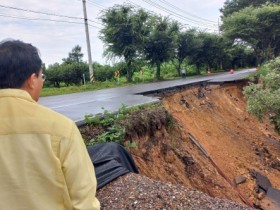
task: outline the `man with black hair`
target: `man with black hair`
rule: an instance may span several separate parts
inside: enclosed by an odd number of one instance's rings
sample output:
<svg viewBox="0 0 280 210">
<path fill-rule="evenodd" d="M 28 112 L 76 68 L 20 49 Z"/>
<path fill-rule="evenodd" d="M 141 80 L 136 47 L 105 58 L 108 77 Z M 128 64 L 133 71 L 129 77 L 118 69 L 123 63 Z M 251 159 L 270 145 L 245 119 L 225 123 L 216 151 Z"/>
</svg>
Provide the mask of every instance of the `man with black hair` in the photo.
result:
<svg viewBox="0 0 280 210">
<path fill-rule="evenodd" d="M 100 209 L 100 204 L 96 197 L 96 188 L 97 184 L 93 165 L 90 159 L 82 138 L 79 131 L 74 122 L 64 116 L 36 103 L 38 101 L 45 78 L 41 67 L 42 63 L 38 51 L 34 46 L 20 41 L 8 40 L 0 43 L 0 155 L 0 209 L 7 210 L 9 209 L 24 210 L 93 210 Z"/>
</svg>

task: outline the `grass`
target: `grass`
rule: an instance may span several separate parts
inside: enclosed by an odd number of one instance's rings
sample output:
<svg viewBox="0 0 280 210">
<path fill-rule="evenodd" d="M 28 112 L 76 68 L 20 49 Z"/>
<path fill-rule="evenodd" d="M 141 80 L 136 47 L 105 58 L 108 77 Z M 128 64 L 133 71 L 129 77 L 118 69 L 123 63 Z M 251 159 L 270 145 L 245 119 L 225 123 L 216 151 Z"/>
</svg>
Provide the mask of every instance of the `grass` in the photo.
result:
<svg viewBox="0 0 280 210">
<path fill-rule="evenodd" d="M 145 72 L 144 75 L 140 75 L 137 71 L 133 77 L 133 82 L 129 83 L 126 79 L 125 77 L 121 77 L 118 82 L 116 81 L 103 81 L 105 82 L 96 81 L 93 83 L 88 83 L 85 85 L 80 85 L 66 86 L 62 84 L 60 88 L 54 87 L 49 87 L 47 86 L 42 88 L 41 96 L 51 96 L 58 95 L 75 93 L 89 91 L 99 90 L 103 89 L 112 88 L 136 84 L 140 84 L 158 81 L 148 72 Z M 180 79 L 181 77 L 166 74 L 162 79 L 165 80 Z M 188 72 L 187 77 L 190 77 L 195 76 L 195 72 Z M 202 72 L 201 76 L 202 75 L 206 74 L 206 72 Z"/>
<path fill-rule="evenodd" d="M 107 110 L 103 109 L 103 115 L 87 116 L 86 114 L 85 119 L 88 127 L 89 126 L 101 126 L 103 127 L 105 131 L 92 139 L 88 140 L 85 140 L 85 145 L 89 146 L 101 143 L 110 142 L 116 142 L 124 146 L 129 147 L 136 147 L 136 143 L 132 140 L 128 141 L 125 144 L 125 131 L 126 131 L 125 127 L 123 123 L 120 123 L 120 121 L 125 120 L 127 120 L 129 115 L 133 113 L 141 110 L 162 109 L 163 109 L 163 105 L 156 103 L 151 103 L 153 104 L 148 104 L 131 107 L 129 107 L 123 104 L 122 105 L 119 109 L 117 113 L 111 113 Z M 126 124 L 132 125 L 131 124 L 128 120 Z M 170 117 L 172 117 L 171 114 Z"/>
<path fill-rule="evenodd" d="M 116 83 L 118 82 L 112 82 L 108 81 L 102 82 L 97 81 L 92 84 L 89 83 L 85 85 L 75 86 L 63 86 L 59 88 L 53 87 L 44 87 L 42 90 L 41 96 L 49 96 L 66 94 L 82 92 L 87 91 L 99 90 L 104 89 L 117 87 L 130 85 L 133 83 L 122 82 Z"/>
</svg>

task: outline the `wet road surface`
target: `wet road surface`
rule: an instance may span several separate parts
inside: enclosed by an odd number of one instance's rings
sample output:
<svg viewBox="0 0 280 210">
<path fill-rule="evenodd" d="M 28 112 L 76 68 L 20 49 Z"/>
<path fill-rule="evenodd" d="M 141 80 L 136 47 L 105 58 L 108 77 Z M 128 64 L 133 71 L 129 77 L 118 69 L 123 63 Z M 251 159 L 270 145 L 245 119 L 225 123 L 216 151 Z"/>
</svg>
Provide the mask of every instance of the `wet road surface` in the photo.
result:
<svg viewBox="0 0 280 210">
<path fill-rule="evenodd" d="M 235 71 L 233 75 L 228 72 L 213 75 L 199 76 L 188 78 L 174 80 L 143 84 L 100 90 L 54 96 L 42 97 L 40 98 L 39 103 L 56 111 L 70 118 L 78 124 L 82 124 L 84 121 L 84 116 L 87 114 L 95 115 L 99 113 L 103 113 L 103 108 L 111 112 L 117 111 L 124 103 L 127 106 L 134 106 L 148 103 L 157 102 L 159 101 L 159 99 L 150 95 L 145 97 L 145 94 L 163 91 L 190 85 L 204 82 L 217 83 L 227 82 L 240 80 L 252 73 L 256 71 L 255 67 L 254 69 L 248 69 L 240 71 Z"/>
</svg>

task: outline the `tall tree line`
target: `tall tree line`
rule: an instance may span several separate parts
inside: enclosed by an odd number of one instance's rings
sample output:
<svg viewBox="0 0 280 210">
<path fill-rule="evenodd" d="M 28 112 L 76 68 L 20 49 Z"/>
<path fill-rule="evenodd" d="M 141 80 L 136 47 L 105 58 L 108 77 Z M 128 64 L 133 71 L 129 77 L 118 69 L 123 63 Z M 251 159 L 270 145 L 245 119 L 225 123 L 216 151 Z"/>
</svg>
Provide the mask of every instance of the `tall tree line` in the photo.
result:
<svg viewBox="0 0 280 210">
<path fill-rule="evenodd" d="M 240 43 L 244 45 L 253 49 L 257 57 L 258 64 L 262 64 L 264 62 L 275 58 L 279 56 L 280 50 L 280 0 L 256 0 L 252 1 L 244 0 L 227 0 L 221 10 L 223 23 L 221 28 L 223 32 L 223 36 L 226 37 L 236 43 Z"/>
<path fill-rule="evenodd" d="M 255 76 L 254 81 L 244 88 L 244 93 L 247 99 L 247 110 L 256 116 L 261 120 L 267 117 L 275 127 L 275 130 L 280 134 L 280 52 L 280 0 L 255 0 L 251 1 L 245 0 L 227 0 L 221 10 L 223 23 L 222 28 L 224 37 L 226 37 L 234 42 L 247 47 L 253 49 L 260 67 L 258 72 Z"/>
<path fill-rule="evenodd" d="M 162 16 L 153 15 L 142 9 L 138 9 L 130 5 L 117 5 L 104 11 L 100 19 L 103 22 L 104 26 L 100 33 L 100 37 L 103 41 L 105 45 L 105 50 L 104 55 L 110 58 L 119 58 L 125 62 L 128 82 L 132 80 L 133 72 L 141 68 L 136 64 L 147 64 L 156 68 L 156 75 L 157 79 L 161 79 L 161 65 L 166 62 L 172 62 L 180 76 L 180 70 L 183 65 L 195 65 L 198 75 L 202 69 L 227 69 L 236 67 L 244 67 L 250 65 L 255 65 L 255 58 L 253 53 L 254 49 L 247 45 L 238 44 L 228 37 L 216 34 L 212 34 L 194 29 L 186 29 L 178 22 Z"/>
<path fill-rule="evenodd" d="M 193 28 L 186 28 L 178 22 L 165 17 L 154 15 L 142 9 L 135 8 L 131 5 L 117 5 L 111 8 L 104 10 L 100 18 L 104 26 L 100 33 L 100 37 L 105 46 L 104 56 L 110 59 L 119 59 L 120 63 L 113 67 L 107 65 L 103 66 L 99 64 L 95 63 L 95 73 L 96 79 L 102 81 L 112 78 L 116 70 L 120 71 L 122 76 L 125 74 L 128 81 L 132 81 L 134 72 L 141 70 L 144 65 L 156 68 L 155 74 L 158 80 L 162 78 L 161 71 L 162 65 L 167 63 L 173 65 L 177 72 L 177 75 L 180 76 L 182 68 L 190 65 L 195 67 L 197 75 L 203 70 L 209 69 L 216 70 L 227 70 L 231 68 L 238 68 L 257 65 L 278 56 L 280 52 L 280 24 L 280 15 L 279 0 L 266 1 L 262 0 L 256 0 L 252 1 L 244 0 L 227 0 L 221 9 L 222 17 L 221 35 L 210 33 Z M 82 80 L 83 74 L 88 79 L 88 74 L 86 70 L 86 63 L 82 61 L 83 55 L 79 46 L 75 46 L 72 50 L 62 64 L 53 64 L 48 69 L 48 80 L 58 87 L 62 80 L 65 84 L 80 84 Z"/>
</svg>

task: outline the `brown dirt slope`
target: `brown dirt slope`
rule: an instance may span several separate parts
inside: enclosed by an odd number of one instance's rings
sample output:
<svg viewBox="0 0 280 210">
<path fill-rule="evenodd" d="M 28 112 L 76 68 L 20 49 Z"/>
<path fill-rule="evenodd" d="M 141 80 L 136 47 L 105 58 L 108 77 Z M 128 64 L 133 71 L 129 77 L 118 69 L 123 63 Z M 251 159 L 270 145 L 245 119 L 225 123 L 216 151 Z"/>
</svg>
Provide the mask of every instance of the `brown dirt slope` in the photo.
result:
<svg viewBox="0 0 280 210">
<path fill-rule="evenodd" d="M 161 95 L 164 109 L 149 109 L 136 112 L 123 122 L 126 129 L 126 140 L 136 142 L 137 148 L 129 148 L 141 175 L 152 179 L 199 190 L 213 197 L 232 200 L 244 205 L 238 194 L 228 182 L 221 176 L 210 162 L 190 140 L 189 133 L 199 142 L 218 166 L 230 180 L 240 175 L 246 176 L 246 182 L 238 185 L 238 189 L 255 204 L 260 203 L 261 196 L 255 192 L 256 181 L 252 176 L 256 170 L 267 176 L 270 180 L 274 188 L 280 189 L 280 138 L 266 119 L 262 124 L 246 111 L 246 102 L 242 94 L 243 82 L 222 85 L 194 86 L 172 93 Z M 101 202 L 110 202 L 107 198 L 113 199 L 109 195 Z M 100 195 L 106 195 L 105 190 L 99 192 Z M 119 196 L 118 202 L 122 203 L 122 195 Z M 109 193 L 110 185 L 104 188 Z M 174 206 L 166 209 L 181 209 Z M 123 181 L 118 179 L 117 182 L 122 185 Z M 270 207 L 261 205 L 264 210 Z M 145 193 L 146 197 L 149 198 L 149 193 Z M 125 182 L 130 179 L 124 178 Z M 89 133 L 89 129 L 85 129 Z"/>
<path fill-rule="evenodd" d="M 155 113 L 149 113 L 142 114 L 146 119 L 140 117 L 138 113 L 133 119 L 135 126 L 131 125 L 127 130 L 127 138 L 137 142 L 137 148 L 130 149 L 133 156 L 140 171 L 140 173 L 151 178 L 178 184 L 197 189 L 214 197 L 225 198 L 242 203 L 237 192 L 218 174 L 216 169 L 211 165 L 209 161 L 194 144 L 190 141 L 188 133 L 192 134 L 203 147 L 228 178 L 232 180 L 237 176 L 242 175 L 247 178 L 246 182 L 237 187 L 252 201 L 258 203 L 257 195 L 255 191 L 255 179 L 250 175 L 255 171 L 259 171 L 268 177 L 272 183 L 273 187 L 280 189 L 280 173 L 279 169 L 280 145 L 279 135 L 273 131 L 273 127 L 266 121 L 262 124 L 253 116 L 246 112 L 246 102 L 242 93 L 243 83 L 233 83 L 235 84 L 213 85 L 205 87 L 192 87 L 173 94 L 169 94 L 164 96 L 162 101 L 165 108 L 173 117 L 176 121 L 167 123 L 168 117 L 163 111 Z"/>
</svg>

